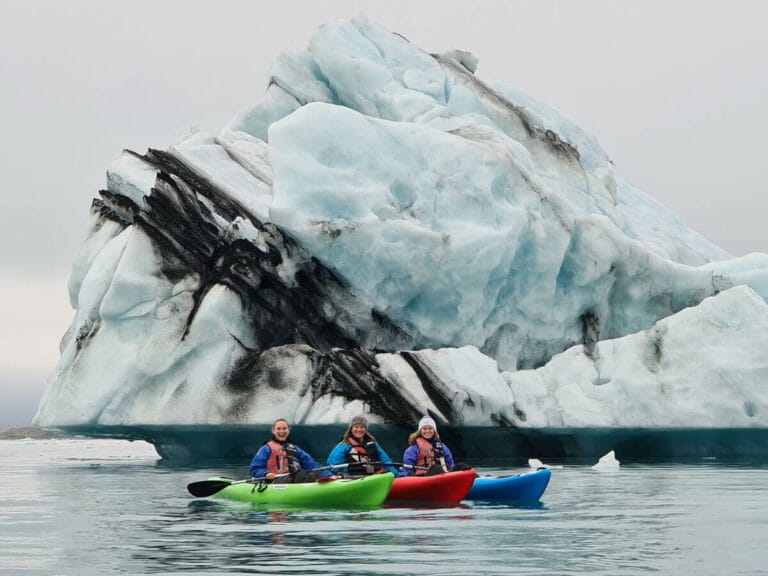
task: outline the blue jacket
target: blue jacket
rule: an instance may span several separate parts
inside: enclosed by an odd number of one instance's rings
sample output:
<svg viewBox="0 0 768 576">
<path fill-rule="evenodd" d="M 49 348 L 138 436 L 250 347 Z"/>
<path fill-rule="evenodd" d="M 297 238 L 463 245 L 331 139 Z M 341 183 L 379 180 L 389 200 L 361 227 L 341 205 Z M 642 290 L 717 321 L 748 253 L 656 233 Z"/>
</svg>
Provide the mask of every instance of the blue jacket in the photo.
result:
<svg viewBox="0 0 768 576">
<path fill-rule="evenodd" d="M 403 463 L 410 466 L 416 466 L 420 450 L 417 444 L 413 444 L 406 449 L 403 456 Z M 454 466 L 454 460 L 451 452 L 445 443 L 442 443 L 443 454 L 449 471 L 453 470 Z M 403 467 L 400 473 L 400 476 L 407 476 L 413 472 L 413 469 L 409 467 Z M 430 442 L 433 446 L 435 442 L 433 438 Z"/>
<path fill-rule="evenodd" d="M 350 462 L 347 457 L 353 446 L 344 442 L 339 442 L 332 451 L 328 457 L 327 460 L 328 465 L 336 465 Z M 377 441 L 375 444 L 379 454 L 380 461 L 387 463 L 391 463 L 391 459 Z M 392 466 L 387 466 L 387 469 L 397 476 L 398 472 L 396 468 Z"/>
<path fill-rule="evenodd" d="M 258 478 L 264 477 L 269 471 L 267 467 L 267 463 L 272 452 L 271 448 L 265 442 L 256 453 L 250 465 L 250 473 L 251 477 Z M 305 470 L 310 470 L 322 467 L 309 455 L 294 443 L 294 446 L 299 457 L 301 468 Z M 322 476 L 328 476 L 333 475 L 331 471 L 326 470 L 319 473 Z M 292 442 L 288 441 L 280 444 L 285 445 Z"/>
</svg>

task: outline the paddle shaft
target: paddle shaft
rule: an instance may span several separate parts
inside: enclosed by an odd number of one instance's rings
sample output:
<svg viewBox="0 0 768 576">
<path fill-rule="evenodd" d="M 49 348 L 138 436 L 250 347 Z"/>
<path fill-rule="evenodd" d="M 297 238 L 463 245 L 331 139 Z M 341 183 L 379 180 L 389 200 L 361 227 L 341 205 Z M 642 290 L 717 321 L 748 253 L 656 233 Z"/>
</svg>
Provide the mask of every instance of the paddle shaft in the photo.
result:
<svg viewBox="0 0 768 576">
<path fill-rule="evenodd" d="M 189 492 L 194 496 L 199 497 L 206 497 L 211 496 L 216 493 L 231 485 L 247 483 L 257 483 L 272 480 L 265 477 L 259 477 L 233 481 L 223 480 L 208 480 L 190 483 L 187 487 Z M 316 472 L 346 467 L 350 464 L 346 464 L 318 467 L 307 471 Z M 292 473 L 283 473 L 275 476 L 274 478 L 289 476 Z"/>
<path fill-rule="evenodd" d="M 393 466 L 407 468 L 419 470 L 429 470 L 429 468 L 427 467 L 418 466 L 414 465 L 406 464 L 398 462 L 390 462 L 392 463 L 388 463 Z"/>
<path fill-rule="evenodd" d="M 269 480 L 265 477 L 260 477 L 234 481 L 224 480 L 207 480 L 190 483 L 187 487 L 189 492 L 196 497 L 206 497 L 211 496 L 229 486 L 238 484 L 249 483 L 256 483 Z M 278 476 L 286 476 L 289 474 L 282 474 Z"/>
<path fill-rule="evenodd" d="M 429 470 L 429 468 L 397 462 L 373 461 L 364 461 L 366 462 L 352 463 L 355 464 L 363 464 L 378 465 L 398 467 L 404 468 L 408 468 L 418 470 Z M 344 464 L 348 466 L 353 464 Z"/>
<path fill-rule="evenodd" d="M 385 467 L 392 466 L 394 467 L 407 468 L 415 470 L 422 470 L 426 471 L 430 469 L 429 468 L 397 462 L 373 461 L 367 461 L 353 464 L 359 464 L 382 465 Z"/>
</svg>

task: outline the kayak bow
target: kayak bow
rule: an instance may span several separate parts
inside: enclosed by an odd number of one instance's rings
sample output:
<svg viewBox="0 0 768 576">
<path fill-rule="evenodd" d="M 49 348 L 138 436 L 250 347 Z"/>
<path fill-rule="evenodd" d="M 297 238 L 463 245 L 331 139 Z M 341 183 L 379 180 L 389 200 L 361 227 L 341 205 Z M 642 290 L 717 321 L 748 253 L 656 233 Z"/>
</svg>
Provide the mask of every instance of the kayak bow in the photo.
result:
<svg viewBox="0 0 768 576">
<path fill-rule="evenodd" d="M 469 500 L 500 501 L 538 501 L 546 489 L 551 477 L 551 471 L 547 469 L 541 469 L 536 471 L 523 473 L 515 476 L 497 477 L 477 477 L 465 499 Z"/>
<path fill-rule="evenodd" d="M 475 470 L 471 469 L 428 476 L 413 476 L 399 477 L 394 480 L 391 490 L 387 498 L 387 502 L 396 501 L 439 502 L 457 503 L 466 497 L 477 475 Z"/>
<path fill-rule="evenodd" d="M 338 479 L 334 481 L 287 484 L 274 483 L 268 484 L 263 482 L 230 484 L 214 494 L 212 498 L 217 498 L 245 502 L 321 507 L 378 506 L 384 502 L 395 478 L 390 472 L 357 479 Z M 227 481 L 227 478 L 215 478 L 211 480 Z"/>
</svg>

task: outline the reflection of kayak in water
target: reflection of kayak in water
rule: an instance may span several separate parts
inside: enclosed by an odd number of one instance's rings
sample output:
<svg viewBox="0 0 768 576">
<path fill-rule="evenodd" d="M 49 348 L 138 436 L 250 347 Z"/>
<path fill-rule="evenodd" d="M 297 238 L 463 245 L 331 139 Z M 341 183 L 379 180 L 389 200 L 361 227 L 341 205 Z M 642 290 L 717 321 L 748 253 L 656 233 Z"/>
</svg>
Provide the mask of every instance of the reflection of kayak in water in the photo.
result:
<svg viewBox="0 0 768 576">
<path fill-rule="evenodd" d="M 552 472 L 548 469 L 542 469 L 535 471 L 514 476 L 494 477 L 476 477 L 471 489 L 465 499 L 470 500 L 503 501 L 534 501 L 539 500 L 548 485 Z"/>
<path fill-rule="evenodd" d="M 411 476 L 399 477 L 395 479 L 388 497 L 386 501 L 445 502 L 457 503 L 466 497 L 477 474 L 475 470 L 471 469 L 428 476 Z"/>
<path fill-rule="evenodd" d="M 218 498 L 244 502 L 275 504 L 285 504 L 293 506 L 334 507 L 357 506 L 379 506 L 384 502 L 395 478 L 390 472 L 356 479 L 338 479 L 327 481 L 288 484 L 257 482 L 234 482 L 226 478 L 212 478 L 209 482 L 222 482 L 222 488 L 214 493 L 210 494 L 213 498 Z"/>
</svg>

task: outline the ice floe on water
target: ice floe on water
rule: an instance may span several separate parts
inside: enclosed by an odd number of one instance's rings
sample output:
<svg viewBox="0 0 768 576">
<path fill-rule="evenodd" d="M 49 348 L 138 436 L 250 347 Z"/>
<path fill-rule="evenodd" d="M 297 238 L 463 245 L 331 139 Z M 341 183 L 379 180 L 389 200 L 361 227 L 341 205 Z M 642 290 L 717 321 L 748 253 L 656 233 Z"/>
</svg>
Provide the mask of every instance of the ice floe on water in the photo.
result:
<svg viewBox="0 0 768 576">
<path fill-rule="evenodd" d="M 600 472 L 615 471 L 619 470 L 620 466 L 620 462 L 616 458 L 613 450 L 612 450 L 600 458 L 598 462 L 590 468 Z"/>
</svg>

